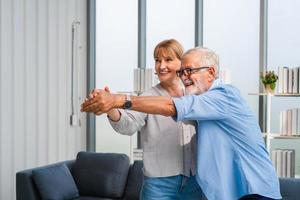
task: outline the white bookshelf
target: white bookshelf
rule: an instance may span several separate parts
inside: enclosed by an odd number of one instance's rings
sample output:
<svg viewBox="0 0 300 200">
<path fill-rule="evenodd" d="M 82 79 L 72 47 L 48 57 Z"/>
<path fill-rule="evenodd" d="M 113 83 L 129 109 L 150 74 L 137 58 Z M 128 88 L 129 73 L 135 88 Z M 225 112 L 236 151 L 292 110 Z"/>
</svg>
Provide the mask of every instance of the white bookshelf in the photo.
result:
<svg viewBox="0 0 300 200">
<path fill-rule="evenodd" d="M 264 96 L 279 97 L 300 97 L 300 93 L 292 94 L 290 94 L 286 93 L 288 94 L 280 93 L 249 93 L 249 95 Z"/>
<path fill-rule="evenodd" d="M 263 137 L 269 137 L 271 139 L 300 139 L 300 135 L 290 135 L 292 136 L 281 135 L 277 133 L 269 133 L 263 132 Z"/>
<path fill-rule="evenodd" d="M 266 116 L 267 117 L 266 122 L 266 132 L 262 133 L 266 143 L 266 147 L 272 158 L 273 160 L 273 152 L 271 152 L 271 140 L 281 140 L 279 141 L 288 140 L 300 140 L 300 137 L 299 132 L 293 133 L 291 134 L 293 135 L 283 135 L 280 131 L 276 132 L 272 132 L 271 129 L 271 121 L 273 116 L 272 115 L 272 99 L 275 98 L 286 98 L 287 102 L 290 97 L 300 97 L 300 93 L 264 93 L 249 93 L 249 95 L 262 96 L 266 96 L 267 103 Z M 284 176 L 286 175 L 281 173 L 277 170 L 278 177 L 279 176 Z M 297 167 L 294 159 L 292 166 L 293 164 L 295 168 Z M 294 151 L 294 155 L 296 158 L 296 151 Z M 294 177 L 298 176 L 295 174 L 293 174 Z M 276 152 L 279 150 L 273 150 Z M 299 118 L 299 114 L 298 112 L 298 116 Z M 278 162 L 277 165 L 278 167 Z"/>
<path fill-rule="evenodd" d="M 273 139 L 300 139 L 300 135 L 293 135 L 285 136 L 287 135 L 282 135 L 279 133 L 273 133 L 271 130 L 271 117 L 272 107 L 271 109 L 272 102 L 272 98 L 279 97 L 300 97 L 300 93 L 293 94 L 285 93 L 249 93 L 249 95 L 264 96 L 268 97 L 267 98 L 267 115 L 266 128 L 266 132 L 264 133 L 263 134 L 264 137 L 268 136 L 268 138 Z M 269 144 L 267 142 L 267 148 L 269 148 Z"/>
</svg>

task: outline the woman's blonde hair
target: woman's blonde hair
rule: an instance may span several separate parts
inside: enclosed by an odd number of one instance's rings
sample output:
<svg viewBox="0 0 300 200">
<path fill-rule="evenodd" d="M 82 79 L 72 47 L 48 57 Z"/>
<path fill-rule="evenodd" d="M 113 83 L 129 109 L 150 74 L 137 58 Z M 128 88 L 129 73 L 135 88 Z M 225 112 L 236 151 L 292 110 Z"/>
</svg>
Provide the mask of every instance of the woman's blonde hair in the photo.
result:
<svg viewBox="0 0 300 200">
<path fill-rule="evenodd" d="M 157 44 L 154 50 L 154 59 L 158 58 L 159 55 L 163 53 L 161 52 L 165 50 L 169 53 L 172 54 L 174 54 L 180 61 L 182 57 L 184 52 L 184 48 L 183 47 L 177 40 L 173 39 L 169 39 L 167 40 L 162 41 L 158 44 Z"/>
</svg>

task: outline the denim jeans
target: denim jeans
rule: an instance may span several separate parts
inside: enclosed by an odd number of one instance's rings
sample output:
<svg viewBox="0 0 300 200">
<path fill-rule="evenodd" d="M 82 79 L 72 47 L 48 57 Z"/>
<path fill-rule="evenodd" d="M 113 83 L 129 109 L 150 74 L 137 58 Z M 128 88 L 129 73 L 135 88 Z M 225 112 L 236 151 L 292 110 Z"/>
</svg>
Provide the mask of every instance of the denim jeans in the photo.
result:
<svg viewBox="0 0 300 200">
<path fill-rule="evenodd" d="M 271 198 L 270 198 L 255 194 L 251 195 L 248 195 L 241 198 L 238 200 L 276 200 Z"/>
<path fill-rule="evenodd" d="M 165 177 L 144 177 L 144 180 L 140 196 L 140 200 L 175 200 L 179 199 L 186 200 L 199 200 L 206 199 L 194 176 L 188 177 L 181 175 Z"/>
</svg>

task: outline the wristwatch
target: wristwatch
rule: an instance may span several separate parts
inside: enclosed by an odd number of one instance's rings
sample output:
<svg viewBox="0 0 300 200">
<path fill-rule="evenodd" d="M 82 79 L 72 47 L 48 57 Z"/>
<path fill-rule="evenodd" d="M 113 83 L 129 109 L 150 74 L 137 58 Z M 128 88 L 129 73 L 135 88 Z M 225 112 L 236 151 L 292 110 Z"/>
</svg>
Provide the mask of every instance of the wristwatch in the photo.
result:
<svg viewBox="0 0 300 200">
<path fill-rule="evenodd" d="M 130 96 L 131 95 L 126 95 L 125 98 L 125 102 L 123 106 L 123 109 L 130 109 L 132 106 L 132 102 Z"/>
</svg>

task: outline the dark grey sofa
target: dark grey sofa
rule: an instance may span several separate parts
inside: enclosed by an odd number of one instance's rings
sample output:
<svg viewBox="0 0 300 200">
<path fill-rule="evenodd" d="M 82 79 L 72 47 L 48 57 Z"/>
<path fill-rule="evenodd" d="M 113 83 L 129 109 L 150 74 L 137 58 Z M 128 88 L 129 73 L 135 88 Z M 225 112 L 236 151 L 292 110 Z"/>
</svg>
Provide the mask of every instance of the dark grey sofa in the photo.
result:
<svg viewBox="0 0 300 200">
<path fill-rule="evenodd" d="M 66 161 L 45 166 L 21 171 L 16 174 L 16 200 L 41 200 L 45 191 L 50 192 L 36 183 L 40 183 L 38 178 L 43 177 L 43 173 L 45 170 L 49 174 L 50 169 L 50 175 L 45 176 L 51 176 L 52 171 L 59 169 L 63 165 L 70 171 L 79 193 L 77 197 L 71 199 L 82 200 L 106 200 L 113 199 L 134 200 L 138 200 L 143 178 L 143 174 L 142 170 L 143 164 L 141 161 L 137 161 L 132 164 L 130 164 L 128 157 L 124 154 L 103 153 L 79 152 L 75 160 Z M 57 188 L 55 192 L 65 186 L 65 182 L 61 187 Z M 66 199 L 63 197 L 53 199 Z M 36 177 L 41 174 L 42 176 Z"/>
<path fill-rule="evenodd" d="M 281 199 L 286 200 L 300 200 L 300 179 L 298 178 L 280 178 L 280 188 L 281 194 L 283 198 Z"/>
<path fill-rule="evenodd" d="M 76 160 L 67 161 L 32 169 L 21 171 L 16 174 L 16 192 L 17 200 L 41 200 L 41 193 L 35 181 L 40 181 L 34 176 L 37 172 L 54 168 L 63 164 L 69 169 L 78 189 L 79 196 L 72 199 L 81 200 L 107 200 L 112 199 L 135 200 L 139 199 L 139 195 L 142 184 L 143 176 L 142 170 L 143 164 L 141 161 L 137 161 L 133 164 L 130 165 L 128 157 L 123 154 L 111 154 L 84 152 L 79 152 Z M 283 200 L 300 200 L 300 179 L 288 178 L 280 178 L 280 187 Z"/>
</svg>

